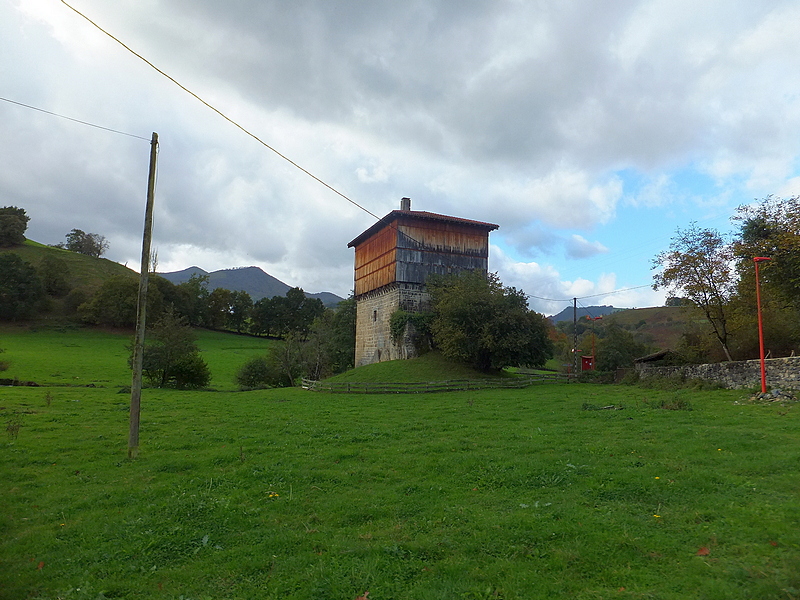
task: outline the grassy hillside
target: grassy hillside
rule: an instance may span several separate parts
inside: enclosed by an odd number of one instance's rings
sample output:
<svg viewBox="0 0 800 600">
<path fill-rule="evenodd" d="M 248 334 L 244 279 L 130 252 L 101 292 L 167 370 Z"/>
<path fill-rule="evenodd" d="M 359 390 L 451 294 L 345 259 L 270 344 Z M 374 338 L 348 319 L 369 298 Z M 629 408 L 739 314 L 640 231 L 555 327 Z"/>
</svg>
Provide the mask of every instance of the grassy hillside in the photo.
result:
<svg viewBox="0 0 800 600">
<path fill-rule="evenodd" d="M 18 254 L 22 259 L 38 268 L 45 257 L 50 256 L 63 260 L 69 270 L 69 281 L 72 287 L 85 287 L 91 289 L 95 289 L 105 280 L 113 276 L 121 276 L 138 277 L 138 273 L 120 264 L 104 258 L 95 258 L 66 250 L 50 247 L 27 239 L 23 245 L 11 248 L 0 248 L 0 252 L 10 252 Z"/>
<path fill-rule="evenodd" d="M 800 414 L 794 408 L 740 403 L 741 392 L 665 392 L 625 387 L 564 384 L 525 389 L 417 395 L 358 396 L 317 394 L 296 389 L 209 393 L 147 390 L 143 397 L 139 459 L 127 461 L 128 398 L 112 387 L 4 388 L 0 397 L 0 417 L 6 426 L 0 437 L 0 598 L 140 598 L 257 598 L 266 600 L 389 599 L 669 599 L 784 600 L 798 597 L 800 586 L 800 514 L 796 472 L 800 459 L 796 436 Z M 115 381 L 119 360 L 108 356 L 110 340 L 50 335 L 9 342 L 10 359 L 27 343 L 29 368 L 43 370 L 64 348 L 80 352 L 71 371 L 84 380 Z M 251 340 L 208 335 L 201 342 L 210 364 L 222 364 Z M 662 410 L 657 406 L 678 401 L 694 410 Z M 612 404 L 624 410 L 588 410 Z"/>
<path fill-rule="evenodd" d="M 445 358 L 438 352 L 430 352 L 414 359 L 389 361 L 362 366 L 325 380 L 331 382 L 386 382 L 401 383 L 435 381 L 471 379 L 498 377 L 498 373 L 486 374 L 462 364 L 452 362 Z"/>
<path fill-rule="evenodd" d="M 621 310 L 603 318 L 603 323 L 615 323 L 629 330 L 642 340 L 649 344 L 661 349 L 672 349 L 676 348 L 686 325 L 696 318 L 696 315 L 689 313 L 687 309 L 680 307 L 663 307 L 657 307 Z"/>
</svg>

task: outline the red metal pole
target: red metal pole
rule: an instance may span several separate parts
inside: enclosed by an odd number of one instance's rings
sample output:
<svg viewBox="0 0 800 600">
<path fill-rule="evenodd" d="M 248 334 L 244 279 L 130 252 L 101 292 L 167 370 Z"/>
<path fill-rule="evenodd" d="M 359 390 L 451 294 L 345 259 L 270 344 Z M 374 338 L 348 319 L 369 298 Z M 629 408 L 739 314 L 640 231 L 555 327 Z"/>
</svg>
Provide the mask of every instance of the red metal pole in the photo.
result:
<svg viewBox="0 0 800 600">
<path fill-rule="evenodd" d="M 761 389 L 762 394 L 766 392 L 766 381 L 765 358 L 763 332 L 763 324 L 761 307 L 760 292 L 759 269 L 759 263 L 771 259 L 767 257 L 755 257 L 754 260 L 755 267 L 756 289 L 758 324 L 759 337 L 760 355 Z"/>
</svg>

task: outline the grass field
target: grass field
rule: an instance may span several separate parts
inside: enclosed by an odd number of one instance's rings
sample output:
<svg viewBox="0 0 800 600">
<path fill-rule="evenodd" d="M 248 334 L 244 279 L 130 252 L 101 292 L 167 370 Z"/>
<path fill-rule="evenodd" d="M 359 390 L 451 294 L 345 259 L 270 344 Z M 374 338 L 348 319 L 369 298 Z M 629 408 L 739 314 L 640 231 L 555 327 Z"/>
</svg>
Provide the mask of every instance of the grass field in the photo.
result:
<svg viewBox="0 0 800 600">
<path fill-rule="evenodd" d="M 665 392 L 627 387 L 569 384 L 540 386 L 523 390 L 375 396 L 325 395 L 295 389 L 240 392 L 215 373 L 216 392 L 144 390 L 140 458 L 126 460 L 128 397 L 113 386 L 128 381 L 107 333 L 85 332 L 85 359 L 71 366 L 71 376 L 106 387 L 1 388 L 0 482 L 0 598 L 59 599 L 137 598 L 206 599 L 354 599 L 369 590 L 369 599 L 679 599 L 800 599 L 799 408 L 738 404 L 744 392 Z M 20 379 L 37 379 L 55 359 L 55 332 L 23 342 L 5 332 L 0 342 Z M 200 342 L 211 369 L 232 374 L 239 359 L 259 349 L 245 347 L 249 338 L 203 333 Z M 656 410 L 661 401 L 694 410 Z M 36 354 L 36 338 L 47 342 Z M 612 404 L 623 410 L 595 410 Z"/>
<path fill-rule="evenodd" d="M 87 327 L 61 325 L 50 327 L 44 322 L 36 325 L 0 325 L 0 360 L 10 362 L 8 370 L 0 373 L 1 378 L 15 378 L 49 386 L 92 386 L 113 388 L 128 387 L 131 383 L 131 372 L 127 364 L 133 332 L 109 332 Z M 234 390 L 238 388 L 234 380 L 237 370 L 251 357 L 264 354 L 274 342 L 268 339 L 204 330 L 196 330 L 198 342 L 212 375 L 211 387 L 217 390 Z"/>
</svg>

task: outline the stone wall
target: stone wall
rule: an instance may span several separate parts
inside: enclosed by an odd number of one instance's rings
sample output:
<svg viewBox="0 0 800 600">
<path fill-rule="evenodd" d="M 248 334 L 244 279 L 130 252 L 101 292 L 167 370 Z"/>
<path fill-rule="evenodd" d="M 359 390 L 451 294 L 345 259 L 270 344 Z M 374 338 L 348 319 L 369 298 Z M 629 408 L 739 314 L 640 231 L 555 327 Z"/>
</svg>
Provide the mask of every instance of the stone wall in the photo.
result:
<svg viewBox="0 0 800 600">
<path fill-rule="evenodd" d="M 720 382 L 724 386 L 729 389 L 752 388 L 760 388 L 760 360 L 745 361 L 663 367 L 653 366 L 647 363 L 640 363 L 635 366 L 641 376 L 671 376 L 680 375 L 688 379 L 696 378 Z M 766 383 L 772 388 L 800 390 L 800 357 L 766 359 Z"/>
<path fill-rule="evenodd" d="M 398 345 L 394 343 L 391 336 L 390 323 L 392 314 L 400 308 L 409 312 L 416 312 L 427 308 L 429 299 L 428 295 L 421 286 L 413 284 L 393 284 L 363 295 L 357 298 L 355 367 L 384 361 L 411 358 L 417 355 L 412 341 L 412 337 L 407 333 Z"/>
</svg>

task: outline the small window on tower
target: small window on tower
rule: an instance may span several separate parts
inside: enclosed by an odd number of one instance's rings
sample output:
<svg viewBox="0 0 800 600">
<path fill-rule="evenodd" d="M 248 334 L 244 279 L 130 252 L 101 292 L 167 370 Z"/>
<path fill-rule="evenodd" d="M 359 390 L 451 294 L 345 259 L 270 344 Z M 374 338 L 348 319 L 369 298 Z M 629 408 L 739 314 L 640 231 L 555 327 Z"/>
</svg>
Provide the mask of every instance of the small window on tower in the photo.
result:
<svg viewBox="0 0 800 600">
<path fill-rule="evenodd" d="M 376 322 L 377 320 L 377 310 L 374 310 L 373 313 L 373 322 Z"/>
</svg>

